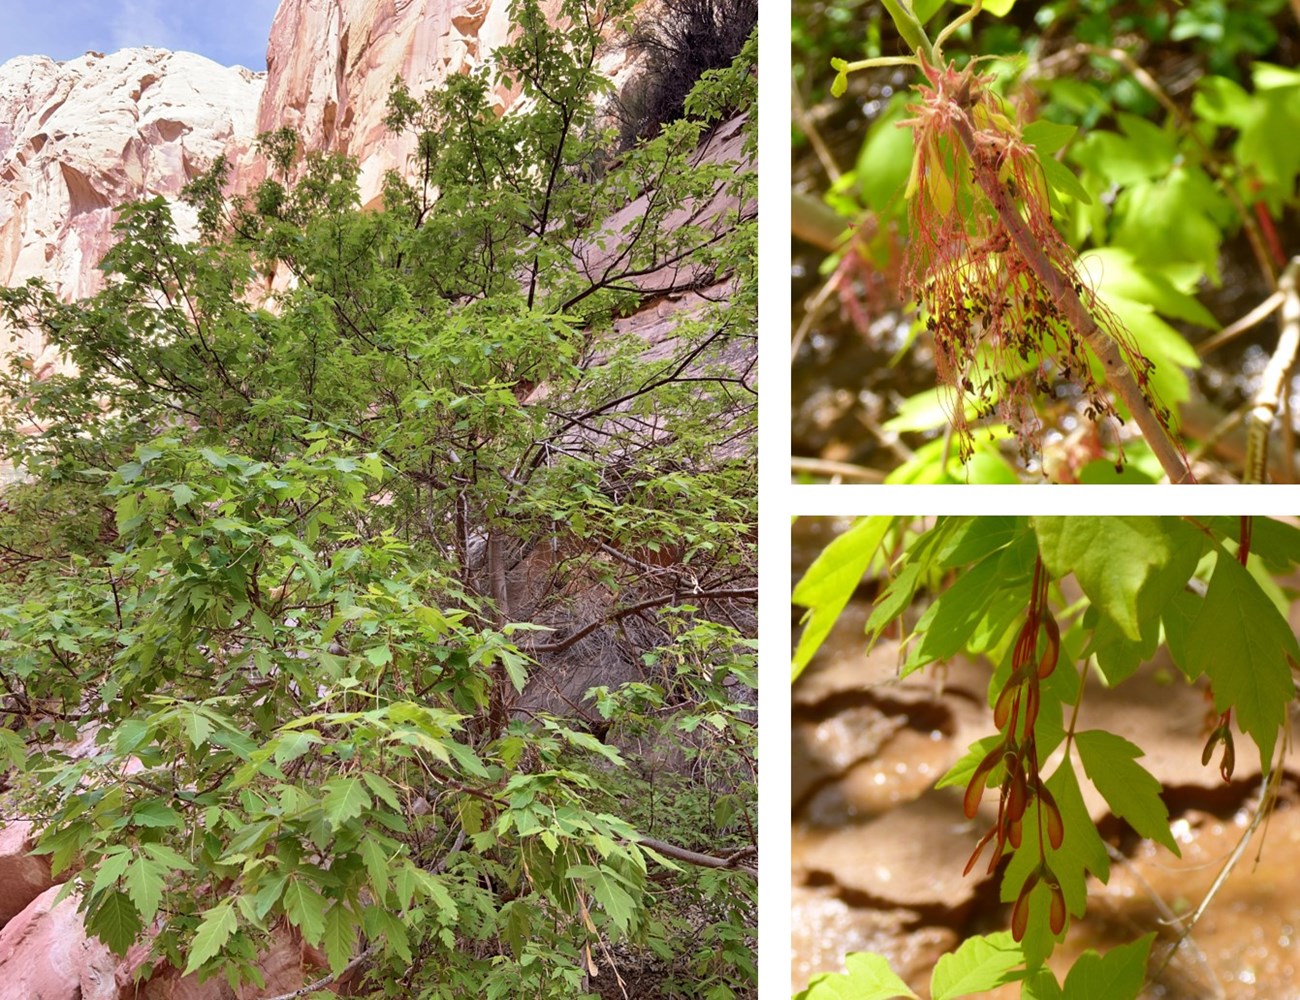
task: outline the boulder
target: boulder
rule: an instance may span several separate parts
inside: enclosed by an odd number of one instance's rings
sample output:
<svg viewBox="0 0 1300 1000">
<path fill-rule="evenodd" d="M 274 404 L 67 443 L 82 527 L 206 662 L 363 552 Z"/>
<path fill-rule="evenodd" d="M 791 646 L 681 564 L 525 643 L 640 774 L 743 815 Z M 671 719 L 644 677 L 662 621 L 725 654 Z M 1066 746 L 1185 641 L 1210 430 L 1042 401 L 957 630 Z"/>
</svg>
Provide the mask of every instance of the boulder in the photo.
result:
<svg viewBox="0 0 1300 1000">
<path fill-rule="evenodd" d="M 86 933 L 74 895 L 53 904 L 61 888 L 55 886 L 40 894 L 0 930 L 0 1000 L 119 1000 L 119 990 L 116 973 L 118 963 L 106 946 Z"/>
</svg>

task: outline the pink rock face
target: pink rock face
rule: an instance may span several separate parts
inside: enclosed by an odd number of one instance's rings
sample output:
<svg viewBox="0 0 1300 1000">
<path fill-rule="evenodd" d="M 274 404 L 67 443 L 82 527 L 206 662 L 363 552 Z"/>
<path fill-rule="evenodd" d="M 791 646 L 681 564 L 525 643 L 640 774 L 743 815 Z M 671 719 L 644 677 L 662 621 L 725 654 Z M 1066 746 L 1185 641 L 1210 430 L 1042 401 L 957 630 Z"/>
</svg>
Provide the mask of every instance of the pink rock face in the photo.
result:
<svg viewBox="0 0 1300 1000">
<path fill-rule="evenodd" d="M 117 962 L 105 946 L 96 939 L 87 936 L 74 897 L 69 897 L 52 906 L 59 887 L 51 887 L 35 899 L 0 931 L 0 1000 L 118 1000 L 119 991 L 115 974 Z"/>
<path fill-rule="evenodd" d="M 413 96 L 419 97 L 454 74 L 466 73 L 486 62 L 494 50 L 510 39 L 509 0 L 283 0 L 273 21 L 267 55 L 267 83 L 258 113 L 258 132 L 292 126 L 309 149 L 343 152 L 359 159 L 362 205 L 377 201 L 385 173 L 392 168 L 404 172 L 414 148 L 413 138 L 392 136 L 383 124 L 393 80 L 400 76 Z M 628 72 L 625 55 L 613 47 L 601 63 L 601 70 L 619 84 Z M 495 98 L 504 112 L 519 95 L 499 88 Z M 543 7 L 550 15 L 559 10 L 559 0 L 547 0 Z"/>
<path fill-rule="evenodd" d="M 122 1000 L 251 1000 L 290 993 L 325 976 L 327 964 L 322 953 L 303 944 L 296 932 L 286 928 L 275 931 L 273 944 L 257 961 L 265 980 L 265 986 L 247 985 L 234 992 L 220 975 L 202 982 L 194 975 L 182 977 L 177 969 L 165 968 L 153 974 L 146 982 L 134 983 L 135 971 L 147 956 L 148 944 L 138 945 L 130 951 L 117 974 Z M 4 973 L 4 967 L 0 964 L 0 978 Z"/>
<path fill-rule="evenodd" d="M 108 57 L 92 53 L 60 64 L 44 57 L 20 57 L 0 66 L 0 202 L 0 281 L 9 286 L 40 275 L 68 298 L 92 293 L 101 284 L 97 264 L 109 245 L 116 206 L 127 200 L 163 195 L 174 202 L 184 185 L 233 143 L 247 147 L 251 139 L 264 76 L 242 68 L 226 68 L 195 54 L 146 48 L 123 50 Z M 185 231 L 193 231 L 193 212 L 183 207 L 176 209 L 179 224 Z"/>
<path fill-rule="evenodd" d="M 30 856 L 32 823 L 27 821 L 13 821 L 5 824 L 0 833 L 0 927 L 4 926 L 38 896 L 54 885 L 47 856 Z"/>
</svg>

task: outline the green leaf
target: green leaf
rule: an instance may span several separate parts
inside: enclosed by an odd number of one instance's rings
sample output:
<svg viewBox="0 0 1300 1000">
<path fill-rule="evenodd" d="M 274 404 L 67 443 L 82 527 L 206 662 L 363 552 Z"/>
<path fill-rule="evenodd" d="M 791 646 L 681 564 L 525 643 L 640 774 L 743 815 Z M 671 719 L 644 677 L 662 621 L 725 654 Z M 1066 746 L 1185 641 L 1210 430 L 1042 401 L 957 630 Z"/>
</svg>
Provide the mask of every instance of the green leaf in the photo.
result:
<svg viewBox="0 0 1300 1000">
<path fill-rule="evenodd" d="M 1200 676 L 1191 672 L 1190 642 L 1191 628 L 1200 612 L 1203 599 L 1200 595 L 1187 591 L 1174 597 L 1165 608 L 1162 619 L 1169 654 L 1178 668 L 1182 671 L 1189 681 L 1195 681 Z"/>
<path fill-rule="evenodd" d="M 1077 733 L 1075 738 L 1084 770 L 1115 813 L 1127 822 L 1140 835 L 1164 845 L 1176 856 L 1182 856 L 1169 828 L 1167 808 L 1161 797 L 1162 787 L 1157 779 L 1135 761 L 1144 754 L 1142 750 L 1122 737 L 1103 730 L 1090 730 Z"/>
<path fill-rule="evenodd" d="M 391 783 L 384 776 L 368 771 L 364 771 L 361 776 L 372 792 L 395 812 L 402 812 L 402 804 Z"/>
<path fill-rule="evenodd" d="M 905 674 L 928 663 L 949 658 L 965 647 L 1004 582 L 1000 566 L 1003 552 L 999 551 L 988 556 L 959 576 L 955 583 L 944 591 L 926 611 L 915 628 L 922 638 L 914 645 L 907 658 Z"/>
<path fill-rule="evenodd" d="M 276 636 L 274 624 L 268 615 L 259 608 L 253 608 L 252 613 L 252 621 L 254 628 L 261 638 L 269 643 L 274 643 Z"/>
<path fill-rule="evenodd" d="M 803 1000 L 891 1000 L 898 997 L 916 998 L 916 994 L 890 968 L 887 959 L 880 955 L 869 953 L 851 953 L 844 958 L 846 973 L 822 973 L 811 978 L 807 989 L 798 995 Z"/>
<path fill-rule="evenodd" d="M 324 783 L 325 794 L 322 802 L 322 806 L 332 829 L 336 831 L 345 823 L 371 807 L 372 801 L 361 780 L 355 777 L 335 777 Z"/>
<path fill-rule="evenodd" d="M 859 154 L 855 171 L 858 186 L 864 205 L 881 214 L 892 208 L 898 209 L 902 203 L 898 197 L 907 181 L 914 154 L 914 139 L 910 128 L 899 128 L 898 123 L 908 116 L 908 94 L 906 91 L 893 97 L 886 109 L 872 124 Z"/>
<path fill-rule="evenodd" d="M 301 877 L 294 877 L 289 882 L 281 898 L 285 913 L 290 922 L 299 929 L 308 943 L 317 946 L 321 943 L 325 930 L 324 918 L 325 900 L 323 896 Z"/>
<path fill-rule="evenodd" d="M 324 946 L 331 973 L 339 975 L 354 956 L 356 950 L 358 923 L 354 914 L 341 903 L 336 902 L 330 907 L 325 916 Z"/>
<path fill-rule="evenodd" d="M 1084 255 L 1085 264 L 1090 274 L 1096 277 L 1094 287 L 1111 305 L 1115 299 L 1122 299 L 1145 306 L 1163 315 L 1208 328 L 1217 328 L 1219 324 L 1211 313 L 1195 296 L 1181 290 L 1162 273 L 1144 268 L 1130 251 L 1117 247 L 1103 247 L 1090 250 Z"/>
<path fill-rule="evenodd" d="M 955 530 L 935 549 L 935 564 L 940 569 L 954 568 L 978 561 L 986 556 L 1005 549 L 1025 532 L 1026 518 L 1018 516 L 980 516 L 955 519 Z"/>
<path fill-rule="evenodd" d="M 1092 205 L 1092 197 L 1072 170 L 1051 156 L 1040 156 L 1039 162 L 1047 184 L 1056 192 L 1067 196 L 1080 204 Z"/>
<path fill-rule="evenodd" d="M 359 847 L 363 862 L 365 864 L 376 899 L 382 901 L 387 895 L 389 884 L 389 868 L 390 860 L 387 852 L 374 837 L 367 837 L 361 840 Z"/>
<path fill-rule="evenodd" d="M 164 804 L 160 799 L 150 799 L 142 802 L 133 808 L 131 815 L 132 822 L 139 826 L 155 828 L 185 828 L 185 823 L 177 812 Z"/>
<path fill-rule="evenodd" d="M 190 975 L 219 954 L 229 938 L 237 930 L 237 915 L 231 900 L 226 900 L 206 912 L 197 930 L 183 975 Z"/>
<path fill-rule="evenodd" d="M 187 506 L 197 497 L 197 493 L 187 484 L 178 484 L 172 488 L 172 497 L 174 503 L 177 508 L 183 508 Z"/>
<path fill-rule="evenodd" d="M 1022 134 L 1024 141 L 1033 146 L 1041 157 L 1049 157 L 1065 146 L 1077 131 L 1077 126 L 1057 123 L 1044 119 L 1040 119 L 1024 127 Z"/>
<path fill-rule="evenodd" d="M 1020 1000 L 1063 1000 L 1062 989 L 1053 972 L 1048 967 L 1041 967 L 1026 978 L 1022 985 Z"/>
<path fill-rule="evenodd" d="M 136 907 L 145 923 L 151 922 L 159 909 L 163 892 L 165 878 L 170 871 L 162 864 L 144 857 L 136 857 L 126 872 L 124 878 L 124 885 L 129 897 Z"/>
<path fill-rule="evenodd" d="M 212 720 L 203 712 L 190 705 L 186 705 L 181 708 L 183 730 L 192 747 L 197 749 L 206 744 L 213 730 Z"/>
<path fill-rule="evenodd" d="M 989 736 L 983 737 L 971 744 L 966 753 L 953 764 L 947 773 L 940 778 L 934 787 L 939 788 L 951 786 L 966 786 L 980 763 L 996 745 L 1002 741 L 1001 734 L 994 734 Z"/>
<path fill-rule="evenodd" d="M 1064 985 L 1064 1000 L 1092 1000 L 1103 997 L 1107 1000 L 1137 1000 L 1145 979 L 1147 958 L 1155 936 L 1153 931 L 1131 943 L 1113 948 L 1102 957 L 1091 949 L 1081 955 L 1069 972 Z"/>
<path fill-rule="evenodd" d="M 1206 674 L 1212 682 L 1216 711 L 1235 710 L 1237 724 L 1254 739 L 1260 750 L 1262 767 L 1268 768 L 1279 729 L 1286 720 L 1287 705 L 1295 696 L 1290 663 L 1300 661 L 1300 650 L 1289 625 L 1256 582 L 1225 549 L 1219 548 L 1214 570 L 1202 606 L 1190 630 L 1187 655 L 1191 675 Z"/>
<path fill-rule="evenodd" d="M 131 854 L 127 848 L 120 847 L 114 849 L 112 853 L 106 855 L 97 866 L 92 887 L 92 895 L 97 895 L 105 889 L 114 884 L 125 872 L 131 860 Z"/>
<path fill-rule="evenodd" d="M 828 545 L 817 558 L 796 586 L 792 596 L 793 603 L 809 609 L 793 660 L 793 675 L 797 678 L 825 639 L 860 582 L 894 519 L 883 515 L 863 518 Z"/>
<path fill-rule="evenodd" d="M 275 740 L 274 759 L 277 764 L 282 766 L 286 763 L 300 757 L 314 746 L 323 742 L 322 737 L 313 730 L 287 730 L 278 735 Z"/>
<path fill-rule="evenodd" d="M 923 566 L 917 561 L 906 566 L 895 576 L 881 593 L 874 604 L 865 629 L 869 642 L 874 643 L 883 629 L 905 611 L 910 605 L 920 580 L 920 576 Z"/>
<path fill-rule="evenodd" d="M 87 930 L 96 936 L 116 955 L 124 955 L 142 932 L 143 924 L 135 906 L 125 892 L 114 890 L 97 899 L 94 907 L 87 918 Z"/>
<path fill-rule="evenodd" d="M 928 431 L 949 425 L 953 408 L 951 400 L 951 390 L 945 387 L 929 389 L 908 397 L 898 406 L 897 413 L 883 425 L 886 430 L 897 433 Z M 965 418 L 970 421 L 976 419 L 978 414 L 978 404 L 968 396 L 963 406 Z"/>
<path fill-rule="evenodd" d="M 1024 955 L 1008 931 L 968 938 L 954 952 L 940 956 L 932 974 L 931 991 L 933 1000 L 945 1000 L 988 991 L 1020 977 L 1012 972 L 1024 963 Z"/>
<path fill-rule="evenodd" d="M 166 845 L 150 843 L 143 845 L 143 851 L 168 869 L 176 871 L 195 871 L 194 865 L 174 850 Z"/>
<path fill-rule="evenodd" d="M 589 886 L 596 899 L 601 905 L 619 931 L 625 934 L 628 930 L 632 917 L 636 910 L 635 902 L 622 886 L 619 880 L 609 868 L 603 865 L 598 868 L 588 865 L 573 865 L 565 872 L 568 878 L 581 879 Z"/>
<path fill-rule="evenodd" d="M 1202 543 L 1200 533 L 1178 519 L 1158 517 L 1076 516 L 1068 517 L 1037 517 L 1034 522 L 1044 564 L 1056 579 L 1072 572 L 1093 604 L 1103 614 L 1110 618 L 1130 640 L 1141 640 L 1141 620 L 1159 614 L 1165 603 L 1187 583 L 1198 561 Z"/>
</svg>

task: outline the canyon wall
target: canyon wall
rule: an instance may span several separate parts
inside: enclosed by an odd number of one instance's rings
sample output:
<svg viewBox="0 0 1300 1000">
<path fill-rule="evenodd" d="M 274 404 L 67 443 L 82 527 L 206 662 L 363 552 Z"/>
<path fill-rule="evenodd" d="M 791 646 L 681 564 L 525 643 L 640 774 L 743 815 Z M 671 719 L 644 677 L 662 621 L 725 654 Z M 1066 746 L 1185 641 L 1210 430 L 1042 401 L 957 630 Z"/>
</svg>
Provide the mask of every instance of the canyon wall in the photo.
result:
<svg viewBox="0 0 1300 1000">
<path fill-rule="evenodd" d="M 9 287 L 39 275 L 64 297 L 76 299 L 100 288 L 99 260 L 112 244 L 116 207 L 125 201 L 161 195 L 175 202 L 185 184 L 226 150 L 246 150 L 251 143 L 265 75 L 238 68 L 227 68 L 193 54 L 140 47 L 108 55 L 93 52 L 61 63 L 39 56 L 14 58 L 0 67 L 0 282 Z M 176 215 L 183 232 L 193 232 L 193 214 L 180 205 Z M 39 350 L 39 344 L 23 344 L 28 351 Z"/>
<path fill-rule="evenodd" d="M 258 111 L 257 127 L 260 132 L 288 126 L 297 131 L 308 149 L 341 152 L 359 159 L 362 204 L 369 204 L 378 196 L 384 174 L 391 169 L 403 170 L 415 147 L 413 138 L 392 136 L 383 125 L 390 88 L 398 77 L 417 98 L 452 75 L 469 72 L 489 61 L 493 51 L 511 38 L 508 0 L 283 0 L 273 21 L 267 53 L 267 82 Z M 631 71 L 623 51 L 612 44 L 601 60 L 599 68 L 619 86 Z M 499 87 L 494 98 L 503 112 L 512 105 L 518 94 Z M 558 12 L 559 0 L 546 0 L 542 7 L 550 16 Z"/>
<path fill-rule="evenodd" d="M 265 162 L 252 150 L 256 133 L 288 126 L 297 131 L 307 149 L 341 152 L 358 158 L 363 205 L 377 199 L 385 172 L 406 167 L 414 140 L 389 134 L 384 126 L 389 90 L 399 76 L 416 96 L 450 76 L 480 67 L 511 34 L 506 0 L 284 0 L 274 18 L 268 43 L 266 73 L 224 67 L 192 53 L 140 48 L 58 62 L 42 56 L 20 56 L 0 66 L 0 282 L 9 287 L 39 275 L 67 299 L 93 294 L 102 285 L 97 265 L 111 243 L 116 207 L 126 201 L 161 195 L 170 200 L 182 235 L 194 233 L 194 213 L 176 202 L 183 186 L 224 153 L 232 163 L 234 189 L 246 191 L 265 177 Z M 612 45 L 601 68 L 619 83 L 630 72 L 622 51 Z M 499 88 L 496 100 L 504 111 L 518 95 Z"/>
</svg>

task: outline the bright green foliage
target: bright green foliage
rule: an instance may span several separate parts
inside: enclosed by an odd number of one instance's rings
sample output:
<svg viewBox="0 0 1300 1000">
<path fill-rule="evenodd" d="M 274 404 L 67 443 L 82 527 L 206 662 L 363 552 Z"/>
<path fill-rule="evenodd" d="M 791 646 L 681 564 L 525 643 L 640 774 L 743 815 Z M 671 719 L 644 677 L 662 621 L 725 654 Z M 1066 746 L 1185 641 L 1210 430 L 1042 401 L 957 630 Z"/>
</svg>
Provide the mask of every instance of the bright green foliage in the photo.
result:
<svg viewBox="0 0 1300 1000">
<path fill-rule="evenodd" d="M 1141 623 L 1152 616 L 1187 581 L 1198 561 L 1200 547 L 1197 533 L 1189 526 L 1173 519 L 1116 517 L 1071 517 L 1034 519 L 1044 563 L 1055 576 L 1073 573 L 1094 606 L 1130 639 L 1139 640 Z"/>
<path fill-rule="evenodd" d="M 1013 972 L 1024 960 L 1019 947 L 1006 932 L 990 935 L 967 938 L 954 952 L 942 956 L 937 962 L 932 975 L 931 994 L 934 1000 L 954 1000 L 959 997 L 985 992 L 1018 978 Z"/>
<path fill-rule="evenodd" d="M 1188 668 L 1193 677 L 1204 673 L 1213 683 L 1216 710 L 1235 709 L 1238 723 L 1255 740 L 1265 766 L 1270 761 L 1279 729 L 1287 719 L 1286 706 L 1295 694 L 1290 664 L 1300 662 L 1300 652 L 1294 632 L 1251 576 L 1225 551 L 1220 547 L 1206 595 L 1191 626 L 1187 648 Z"/>
<path fill-rule="evenodd" d="M 1277 27 L 1284 0 L 1239 5 L 1216 0 L 1137 0 L 1118 6 L 1105 0 L 1052 0 L 1012 25 L 998 19 L 1011 4 L 985 4 L 983 15 L 945 42 L 945 55 L 960 65 L 979 57 L 994 90 L 1038 111 L 1039 117 L 1015 122 L 1025 143 L 1033 147 L 1057 227 L 1073 247 L 1099 304 L 1153 364 L 1149 383 L 1179 433 L 1179 409 L 1193 396 L 1189 374 L 1202 365 L 1184 324 L 1213 328 L 1218 322 L 1194 297 L 1208 284 L 1221 284 L 1224 248 L 1249 229 L 1252 270 L 1270 271 L 1263 284 L 1272 285 L 1286 258 L 1285 219 L 1300 206 L 1300 73 L 1288 65 Z M 854 165 L 829 182 L 826 200 L 859 236 L 827 259 L 824 272 L 839 270 L 841 296 L 852 295 L 844 279 L 865 268 L 892 274 L 925 239 L 909 232 L 903 205 L 914 150 L 899 122 L 918 106 L 914 88 L 894 94 L 865 132 Z M 1005 412 L 957 413 L 927 389 L 904 400 L 883 429 L 904 434 L 913 456 L 887 473 L 888 483 L 1011 483 L 1032 476 L 1058 477 L 1057 457 L 1019 470 L 1006 461 Z M 890 12 L 898 38 L 881 29 L 877 13 L 849 1 L 831 5 L 829 31 L 813 31 L 818 4 L 795 4 L 796 72 L 805 106 L 812 107 L 833 78 L 839 94 L 847 88 L 846 70 L 860 54 L 877 58 L 919 48 L 911 14 L 933 34 L 962 9 L 928 0 Z M 1153 482 L 1163 474 L 1144 443 L 1125 444 L 1125 468 L 1116 474 L 1113 461 L 1079 462 L 1065 470 L 1072 482 Z M 1152 94 L 1169 82 L 1143 62 L 1175 49 L 1188 56 L 1193 91 Z M 955 460 L 938 431 L 976 419 L 990 436 L 978 436 L 968 461 Z M 1033 407 L 1045 424 L 1061 418 L 1066 408 L 1050 365 Z M 916 342 L 931 348 L 921 322 L 914 322 L 899 357 Z M 1054 62 L 1078 42 L 1068 71 L 1058 72 Z M 846 317 L 878 312 L 879 304 L 863 300 Z M 848 267 L 842 259 L 856 252 L 866 259 Z M 827 146 L 838 152 L 835 134 L 823 134 Z M 1119 46 L 1128 52 L 1125 61 L 1110 56 Z"/>
<path fill-rule="evenodd" d="M 845 957 L 845 974 L 822 973 L 812 978 L 808 987 L 796 995 L 796 1000 L 891 1000 L 898 997 L 915 998 L 916 994 L 889 968 L 888 961 L 882 956 L 866 953 L 854 953 Z"/>
<path fill-rule="evenodd" d="M 263 141 L 279 175 L 241 202 L 222 201 L 223 163 L 189 190 L 206 236 L 182 245 L 161 200 L 124 208 L 103 294 L 83 303 L 61 304 L 40 283 L 0 292 L 7 321 L 38 329 L 77 369 L 40 379 L 19 362 L 2 376 L 5 451 L 32 479 L 6 491 L 0 544 L 0 673 L 26 724 L 0 741 L 54 870 L 79 875 L 87 927 L 120 954 L 151 928 L 154 957 L 184 970 L 250 983 L 274 928 L 295 927 L 338 973 L 362 947 L 373 947 L 372 995 L 579 997 L 605 942 L 648 955 L 717 996 L 753 995 L 754 888 L 748 872 L 679 866 L 638 846 L 644 836 L 715 854 L 753 843 L 754 487 L 754 38 L 735 66 L 702 79 L 683 120 L 610 163 L 597 110 L 606 86 L 591 67 L 611 6 L 565 2 L 566 29 L 550 28 L 534 0 L 519 0 L 512 17 L 522 33 L 496 53 L 498 75 L 458 76 L 422 100 L 397 89 L 390 124 L 416 133 L 415 182 L 389 177 L 382 205 L 359 211 L 355 163 L 302 151 L 284 129 Z M 648 299 L 717 283 L 730 290 L 681 314 L 653 352 L 614 325 Z M 607 658 L 629 668 L 568 699 L 558 719 L 537 707 L 565 667 Z M 697 146 L 724 115 L 749 111 L 736 127 L 749 161 L 697 164 Z M 626 736 L 684 763 L 692 777 L 627 764 L 614 747 Z M 496 84 L 522 89 L 524 110 L 500 116 L 490 102 Z M 615 233 L 592 229 L 647 192 L 647 208 Z M 677 226 L 681 208 L 716 206 Z"/>
<path fill-rule="evenodd" d="M 1091 950 L 1084 953 L 1070 970 L 1064 985 L 1064 1000 L 1089 1000 L 1096 997 L 1105 997 L 1117 1000 L 1136 1000 L 1141 991 L 1145 977 L 1147 958 L 1156 935 L 1152 932 L 1133 942 L 1112 949 L 1102 956 Z"/>
<path fill-rule="evenodd" d="M 858 585 L 881 544 L 892 520 L 886 517 L 865 518 L 834 541 L 812 566 L 796 588 L 792 598 L 795 603 L 809 609 L 806 626 L 794 656 L 794 672 L 796 677 L 821 645 Z"/>
<path fill-rule="evenodd" d="M 1161 787 L 1158 781 L 1134 760 L 1143 753 L 1138 747 L 1121 737 L 1103 730 L 1091 730 L 1074 734 L 1081 761 L 1087 775 L 1104 797 L 1114 813 L 1125 820 L 1141 835 L 1165 845 L 1176 857 L 1180 852 L 1168 825 L 1168 811 L 1160 797 Z"/>
<path fill-rule="evenodd" d="M 1266 518 L 1074 517 L 943 517 L 913 533 L 906 519 L 892 519 L 896 552 L 866 628 L 872 642 L 888 627 L 904 628 L 900 676 L 955 655 L 983 656 L 992 663 L 988 705 L 997 706 L 1012 679 L 1015 648 L 1031 603 L 1035 560 L 1040 557 L 1048 578 L 1047 603 L 1059 620 L 1059 663 L 1044 676 L 1037 654 L 1021 661 L 1039 669 L 1032 755 L 1023 731 L 1017 732 L 1011 763 L 989 755 L 1006 740 L 1003 730 L 978 739 L 936 784 L 968 788 L 967 801 L 1008 789 L 1009 769 L 1044 765 L 1064 743 L 1068 753 L 1043 780 L 1051 801 L 1029 796 L 1017 836 L 1007 838 L 999 898 L 1008 905 L 1024 899 L 1028 915 L 1018 944 L 1009 935 L 973 939 L 936 968 L 933 995 L 958 996 L 1020 978 L 1024 997 L 1038 1000 L 1139 995 L 1152 935 L 1099 957 L 1090 952 L 1078 961 L 1062 987 L 1043 964 L 1068 931 L 1068 920 L 1086 912 L 1089 876 L 1107 882 L 1111 860 L 1084 801 L 1080 783 L 1086 776 L 1116 814 L 1140 834 L 1178 854 L 1160 784 L 1141 764 L 1142 747 L 1101 727 L 1072 732 L 1075 718 L 1104 727 L 1106 719 L 1090 716 L 1078 666 L 1099 670 L 1108 686 L 1120 685 L 1165 642 L 1188 682 L 1208 680 L 1216 707 L 1258 743 L 1264 768 L 1270 769 L 1279 731 L 1295 693 L 1292 668 L 1300 659 L 1300 648 L 1286 618 L 1294 593 L 1273 577 L 1288 578 L 1300 563 L 1300 530 Z M 838 551 L 832 541 L 816 564 L 820 580 L 833 577 L 837 566 L 824 563 Z M 929 601 L 909 635 L 907 613 L 919 600 Z M 845 566 L 856 584 L 868 559 Z M 1058 889 L 1059 925 L 1052 920 L 1053 878 Z M 1251 543 L 1246 567 L 1238 559 L 1243 538 Z M 1062 835 L 1053 838 L 1053 803 Z M 881 967 L 856 964 L 878 977 Z"/>
</svg>

